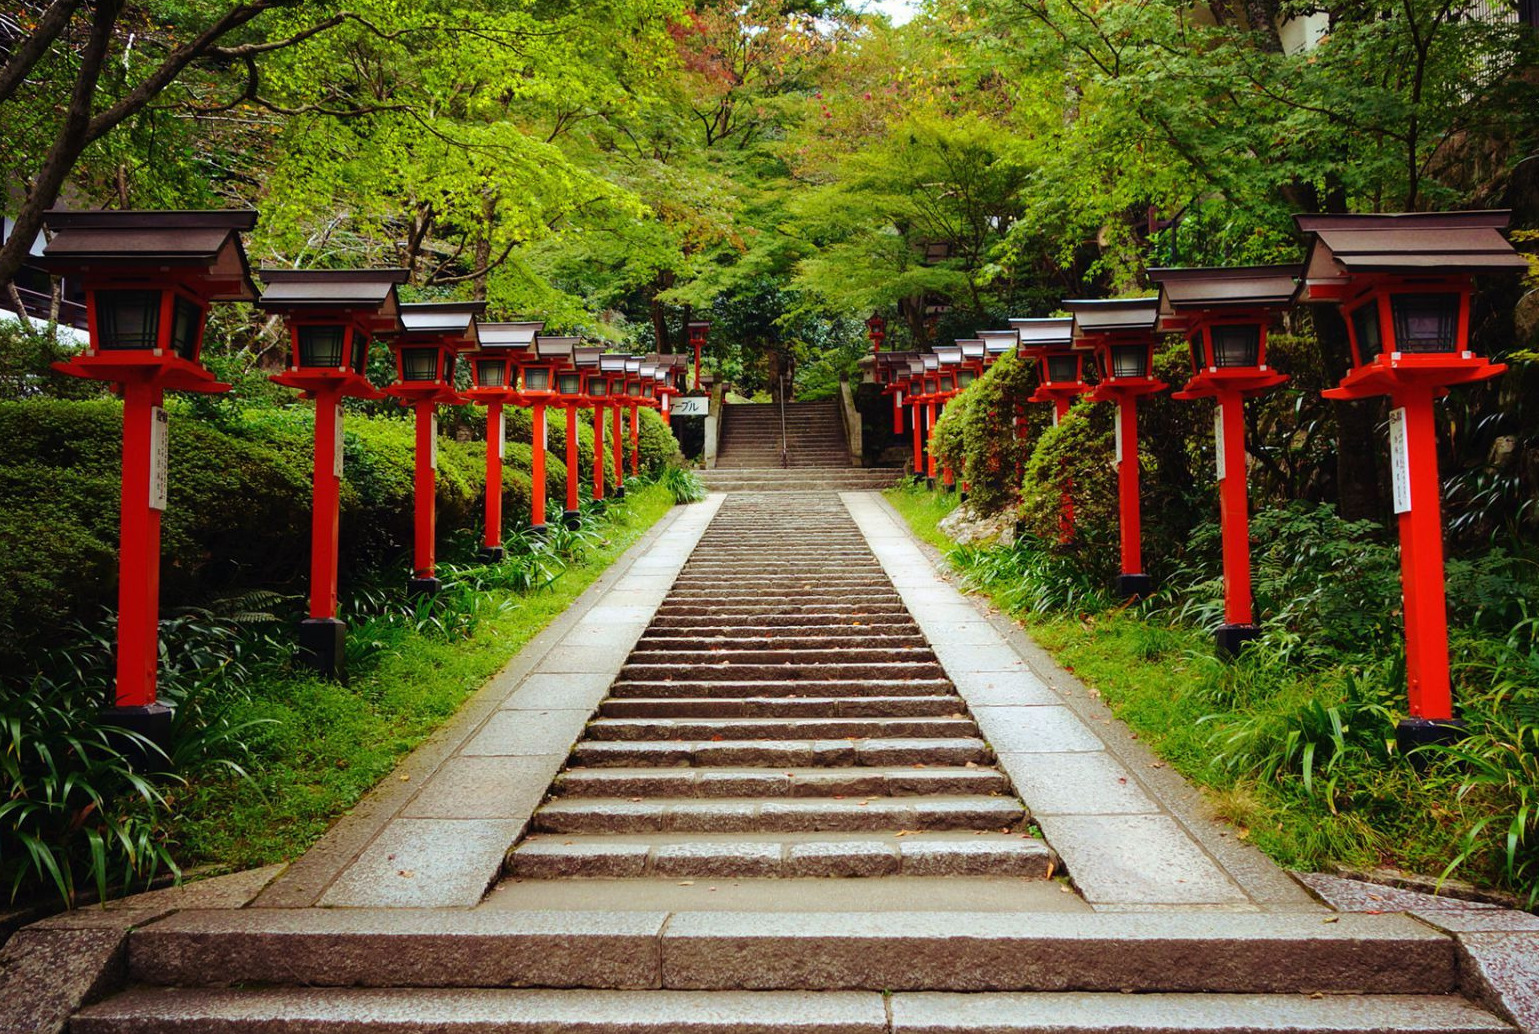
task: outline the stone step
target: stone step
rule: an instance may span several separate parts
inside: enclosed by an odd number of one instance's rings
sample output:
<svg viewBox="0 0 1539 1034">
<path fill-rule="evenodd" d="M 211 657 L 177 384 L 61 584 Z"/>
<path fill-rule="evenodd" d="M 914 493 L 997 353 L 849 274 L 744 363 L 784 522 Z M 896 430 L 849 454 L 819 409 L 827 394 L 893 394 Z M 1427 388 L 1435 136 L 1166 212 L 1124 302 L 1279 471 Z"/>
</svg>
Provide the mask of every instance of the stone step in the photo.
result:
<svg viewBox="0 0 1539 1034">
<path fill-rule="evenodd" d="M 598 718 L 588 723 L 586 736 L 595 741 L 724 740 L 786 740 L 947 737 L 962 738 L 978 735 L 976 727 L 969 717 L 826 717 L 648 717 Z"/>
<path fill-rule="evenodd" d="M 901 765 L 956 766 L 991 763 L 993 757 L 986 742 L 974 737 L 949 738 L 871 738 L 860 740 L 788 740 L 616 741 L 579 740 L 570 756 L 573 766 L 600 767 L 706 767 L 710 766 L 791 768 L 802 767 L 888 767 Z"/>
<path fill-rule="evenodd" d="M 936 662 L 791 663 L 771 664 L 728 663 L 698 664 L 675 662 L 667 663 L 626 663 L 618 674 L 621 680 L 662 681 L 670 680 L 707 681 L 718 678 L 734 681 L 753 680 L 780 682 L 791 680 L 823 681 L 834 680 L 885 680 L 902 681 L 945 678 L 944 669 Z"/>
<path fill-rule="evenodd" d="M 774 604 L 738 604 L 728 607 L 685 601 L 664 601 L 654 617 L 654 625 L 673 618 L 723 620 L 735 620 L 758 617 L 831 619 L 836 618 L 861 619 L 880 616 L 898 617 L 906 621 L 913 620 L 900 600 L 869 603 L 842 601 L 812 601 L 800 603 L 778 602 Z"/>
<path fill-rule="evenodd" d="M 917 696 L 894 695 L 865 697 L 765 696 L 733 698 L 608 698 L 600 705 L 599 714 L 605 718 L 711 718 L 804 718 L 827 719 L 942 717 L 957 717 L 963 714 L 965 705 L 957 695 Z"/>
<path fill-rule="evenodd" d="M 1041 840 L 1015 833 L 891 830 L 879 832 L 811 832 L 708 834 L 669 833 L 618 835 L 567 833 L 530 836 L 509 853 L 505 866 L 508 876 L 517 879 L 598 878 L 602 879 L 689 878 L 720 880 L 980 876 L 1044 879 L 1061 870 L 1060 861 Z"/>
<path fill-rule="evenodd" d="M 139 982 L 187 986 L 294 985 L 317 987 L 564 987 L 707 990 L 1038 991 L 1407 994 L 1447 995 L 1458 988 L 1458 960 L 1452 939 L 1407 916 L 1362 914 L 1276 913 L 1174 912 L 1118 913 L 982 912 L 527 912 L 480 909 L 244 909 L 181 911 L 133 931 L 128 950 L 129 975 Z M 733 836 L 718 843 L 729 850 L 757 844 L 875 844 L 899 871 L 921 868 L 928 853 L 941 865 L 948 851 L 1014 844 L 1022 853 L 1037 852 L 1043 872 L 1050 854 L 1038 841 L 1006 835 L 917 834 L 911 837 L 810 836 L 798 839 Z M 541 837 L 521 847 L 563 848 L 600 840 L 638 867 L 656 866 L 655 849 L 672 844 L 710 845 L 710 838 L 592 838 Z M 682 869 L 691 855 L 680 849 L 675 859 Z"/>
<path fill-rule="evenodd" d="M 752 648 L 678 649 L 640 645 L 630 655 L 629 664 L 777 664 L 796 663 L 801 664 L 907 663 L 933 660 L 934 656 L 927 642 L 917 645 L 870 648 L 856 644 L 800 648 L 782 648 L 773 639 L 765 643 L 755 643 Z"/>
<path fill-rule="evenodd" d="M 565 834 L 720 833 L 864 832 L 910 830 L 977 830 L 1012 831 L 1027 818 L 1024 808 L 1012 798 L 977 795 L 936 795 L 895 797 L 762 799 L 747 797 L 700 800 L 686 799 L 560 798 L 549 802 L 536 811 L 531 822 L 535 832 Z"/>
<path fill-rule="evenodd" d="M 746 638 L 779 636 L 790 637 L 805 637 L 811 635 L 826 637 L 901 636 L 920 635 L 917 624 L 902 615 L 878 615 L 857 619 L 846 615 L 832 616 L 820 623 L 794 623 L 795 616 L 789 614 L 783 618 L 749 617 L 738 623 L 705 623 L 711 619 L 668 618 L 649 627 L 643 637 L 643 641 L 700 637 L 729 637 Z"/>
<path fill-rule="evenodd" d="M 927 794 L 992 794 L 1009 792 L 1008 779 L 997 769 L 977 767 L 874 768 L 797 768 L 773 770 L 746 768 L 679 769 L 627 768 L 573 769 L 561 773 L 551 791 L 562 797 L 600 797 L 709 798 L 738 797 L 781 798 L 879 796 L 897 797 Z"/>
<path fill-rule="evenodd" d="M 707 602 L 719 607 L 730 607 L 736 604 L 747 605 L 792 604 L 852 602 L 862 604 L 902 602 L 895 589 L 880 589 L 832 586 L 825 588 L 810 586 L 791 590 L 780 588 L 759 592 L 750 586 L 738 587 L 722 585 L 715 587 L 686 588 L 670 590 L 666 603 Z"/>
<path fill-rule="evenodd" d="M 191 1034 L 296 1031 L 336 1034 L 387 1030 L 395 1034 L 549 1034 L 560 1030 L 593 1034 L 1180 1034 L 1511 1034 L 1512 1028 L 1463 997 L 1428 995 L 1345 996 L 1062 993 L 901 993 L 885 997 L 877 992 L 591 991 L 560 990 L 357 988 L 172 989 L 140 987 L 89 1008 L 71 1023 L 73 1034 Z"/>
<path fill-rule="evenodd" d="M 689 680 L 624 680 L 614 683 L 610 691 L 611 698 L 721 698 L 725 699 L 810 696 L 827 697 L 877 697 L 910 696 L 926 697 L 955 691 L 953 684 L 943 677 L 902 681 L 860 679 L 774 682 L 750 680 L 693 681 Z"/>
<path fill-rule="evenodd" d="M 645 634 L 638 642 L 638 649 L 647 652 L 742 651 L 773 646 L 775 650 L 816 650 L 847 642 L 858 643 L 861 649 L 875 651 L 891 648 L 895 650 L 929 649 L 928 641 L 920 634 L 901 635 L 877 634 L 873 629 L 848 626 L 830 626 L 827 634 L 820 628 L 815 635 L 781 635 L 772 630 L 759 636 L 723 635 L 716 636 L 692 635 L 686 636 Z"/>
</svg>

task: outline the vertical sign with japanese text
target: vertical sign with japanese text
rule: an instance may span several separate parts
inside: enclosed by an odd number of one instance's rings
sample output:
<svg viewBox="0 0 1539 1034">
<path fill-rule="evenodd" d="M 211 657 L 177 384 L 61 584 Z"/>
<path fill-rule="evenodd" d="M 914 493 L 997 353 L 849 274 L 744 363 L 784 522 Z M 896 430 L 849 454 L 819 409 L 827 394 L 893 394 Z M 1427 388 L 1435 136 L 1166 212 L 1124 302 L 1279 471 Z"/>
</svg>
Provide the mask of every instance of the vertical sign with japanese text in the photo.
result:
<svg viewBox="0 0 1539 1034">
<path fill-rule="evenodd" d="M 1393 408 L 1389 414 L 1390 469 L 1392 486 L 1394 512 L 1398 514 L 1410 512 L 1412 505 L 1410 479 L 1410 465 L 1408 435 L 1405 408 Z"/>
<path fill-rule="evenodd" d="M 163 511 L 167 508 L 169 471 L 168 417 L 163 407 L 155 406 L 151 408 L 150 445 L 150 470 L 148 507 L 154 510 Z"/>
</svg>

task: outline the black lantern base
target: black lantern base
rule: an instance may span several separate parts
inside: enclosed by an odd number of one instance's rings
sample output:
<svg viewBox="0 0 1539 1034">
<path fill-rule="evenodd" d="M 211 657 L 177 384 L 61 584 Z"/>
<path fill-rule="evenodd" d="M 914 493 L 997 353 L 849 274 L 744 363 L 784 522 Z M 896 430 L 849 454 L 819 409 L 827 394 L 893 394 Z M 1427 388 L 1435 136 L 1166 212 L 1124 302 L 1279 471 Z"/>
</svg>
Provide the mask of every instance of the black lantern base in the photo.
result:
<svg viewBox="0 0 1539 1034">
<path fill-rule="evenodd" d="M 1153 587 L 1152 579 L 1146 574 L 1119 574 L 1116 579 L 1115 590 L 1118 595 L 1131 598 L 1148 596 L 1152 593 Z"/>
<path fill-rule="evenodd" d="M 933 491 L 936 483 L 935 479 L 931 477 L 927 477 L 925 478 L 927 490 Z"/>
<path fill-rule="evenodd" d="M 625 497 L 625 486 L 622 484 L 615 487 L 612 492 L 613 498 L 622 499 Z"/>
<path fill-rule="evenodd" d="M 169 754 L 174 711 L 167 705 L 159 702 L 143 706 L 115 706 L 104 708 L 98 715 L 102 724 L 113 726 L 135 736 L 108 734 L 108 742 L 137 770 L 163 770 L 169 766 L 167 759 L 136 737 L 142 737 L 161 751 Z"/>
<path fill-rule="evenodd" d="M 527 530 L 528 535 L 544 538 L 548 532 L 548 526 L 545 524 L 538 524 L 536 525 L 530 525 Z"/>
<path fill-rule="evenodd" d="M 408 596 L 413 597 L 436 595 L 442 588 L 441 580 L 436 577 L 417 578 L 413 577 L 408 580 L 407 591 Z"/>
<path fill-rule="evenodd" d="M 1216 654 L 1220 659 L 1228 661 L 1235 659 L 1246 644 L 1259 638 L 1261 634 L 1259 627 L 1253 624 L 1226 624 L 1219 627 L 1214 633 Z"/>
<path fill-rule="evenodd" d="M 310 618 L 301 622 L 298 634 L 298 647 L 296 658 L 300 663 L 327 677 L 341 679 L 344 675 L 346 625 L 338 618 Z"/>
<path fill-rule="evenodd" d="M 949 494 L 957 492 L 957 485 L 954 483 L 945 484 L 944 487 L 945 492 Z"/>
<path fill-rule="evenodd" d="M 1464 723 L 1456 719 L 1433 720 L 1416 718 L 1403 718 L 1396 726 L 1396 744 L 1401 753 L 1409 758 L 1416 767 L 1421 768 L 1427 764 L 1427 757 L 1416 750 L 1421 747 L 1447 745 L 1457 742 L 1467 735 L 1467 729 Z"/>
<path fill-rule="evenodd" d="M 483 546 L 478 548 L 476 556 L 479 561 L 488 564 L 501 562 L 506 556 L 506 549 L 503 545 L 496 546 Z"/>
<path fill-rule="evenodd" d="M 562 516 L 562 522 L 568 530 L 578 530 L 581 526 L 580 512 L 575 510 L 564 510 Z"/>
</svg>

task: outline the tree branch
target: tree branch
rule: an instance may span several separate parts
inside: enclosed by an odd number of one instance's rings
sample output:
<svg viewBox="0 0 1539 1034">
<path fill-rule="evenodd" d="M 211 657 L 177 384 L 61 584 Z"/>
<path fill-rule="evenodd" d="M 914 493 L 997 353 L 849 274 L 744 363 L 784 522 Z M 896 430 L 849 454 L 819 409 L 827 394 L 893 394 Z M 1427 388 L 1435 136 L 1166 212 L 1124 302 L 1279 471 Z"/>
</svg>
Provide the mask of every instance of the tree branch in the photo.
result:
<svg viewBox="0 0 1539 1034">
<path fill-rule="evenodd" d="M 9 56 L 0 71 L 0 103 L 8 99 L 67 25 L 82 0 L 55 0 L 44 13 L 33 30 Z"/>
</svg>

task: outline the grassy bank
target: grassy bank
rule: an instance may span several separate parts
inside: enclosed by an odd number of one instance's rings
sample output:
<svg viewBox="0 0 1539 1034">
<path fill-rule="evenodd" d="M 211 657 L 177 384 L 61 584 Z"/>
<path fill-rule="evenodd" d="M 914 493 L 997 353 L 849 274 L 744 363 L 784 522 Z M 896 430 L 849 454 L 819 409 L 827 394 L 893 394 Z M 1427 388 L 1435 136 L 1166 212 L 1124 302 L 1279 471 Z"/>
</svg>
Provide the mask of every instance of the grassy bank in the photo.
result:
<svg viewBox="0 0 1539 1034">
<path fill-rule="evenodd" d="M 1280 626 L 1231 666 L 1215 661 L 1211 637 L 1179 602 L 1161 598 L 1133 608 L 1118 605 L 1070 560 L 1043 547 L 958 547 L 936 525 L 958 504 L 954 498 L 902 487 L 887 495 L 918 536 L 942 550 L 967 585 L 1022 621 L 1032 637 L 1093 690 L 1148 746 L 1204 791 L 1219 815 L 1283 866 L 1311 870 L 1339 865 L 1394 868 L 1435 875 L 1445 873 L 1532 899 L 1539 889 L 1531 804 L 1538 787 L 1527 708 L 1538 693 L 1531 646 L 1517 634 L 1505 641 L 1468 629 L 1455 629 L 1453 647 L 1457 695 L 1473 735 L 1451 755 L 1435 756 L 1421 770 L 1394 749 L 1393 733 L 1404 704 L 1403 664 L 1395 644 L 1373 646 L 1358 656 L 1341 651 L 1302 652 L 1298 640 L 1319 638 Z M 1328 578 L 1325 591 L 1345 591 Z"/>
</svg>

